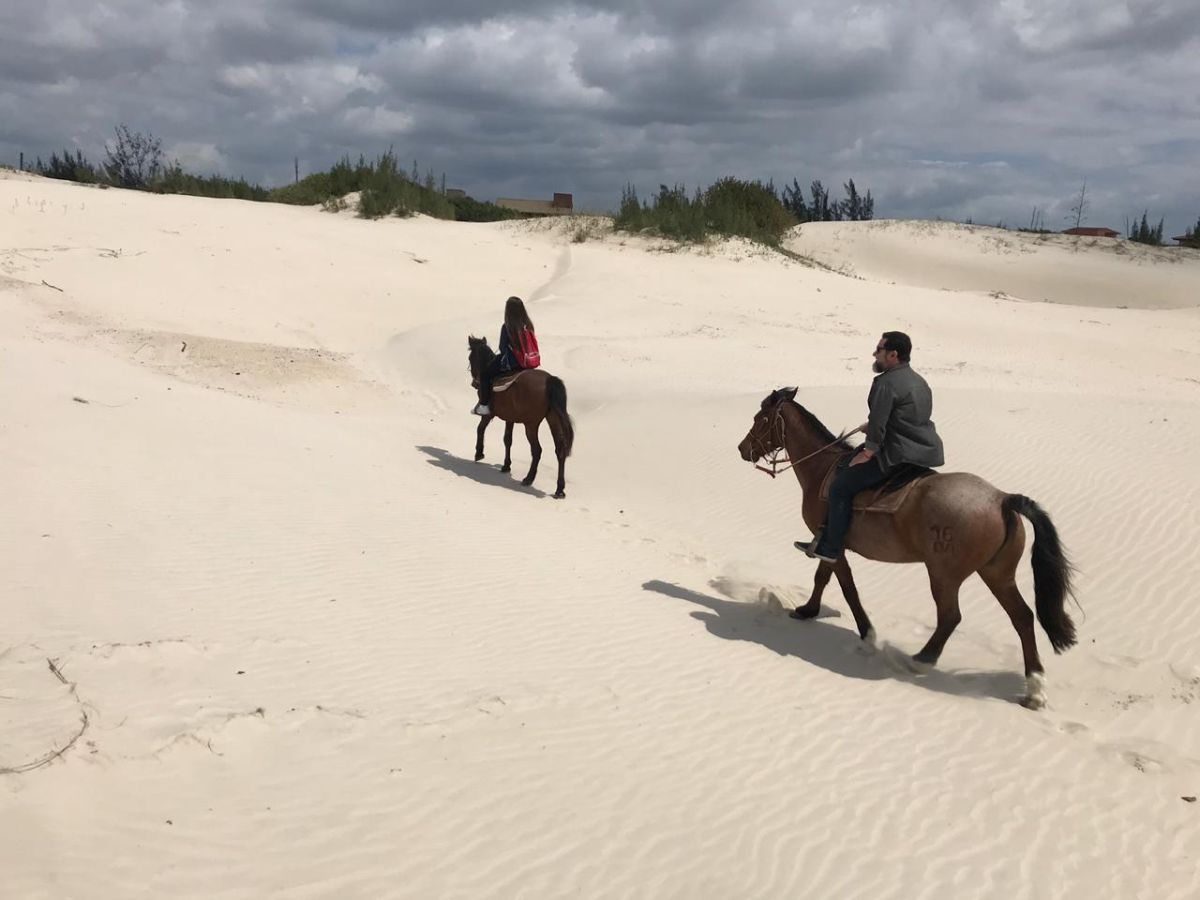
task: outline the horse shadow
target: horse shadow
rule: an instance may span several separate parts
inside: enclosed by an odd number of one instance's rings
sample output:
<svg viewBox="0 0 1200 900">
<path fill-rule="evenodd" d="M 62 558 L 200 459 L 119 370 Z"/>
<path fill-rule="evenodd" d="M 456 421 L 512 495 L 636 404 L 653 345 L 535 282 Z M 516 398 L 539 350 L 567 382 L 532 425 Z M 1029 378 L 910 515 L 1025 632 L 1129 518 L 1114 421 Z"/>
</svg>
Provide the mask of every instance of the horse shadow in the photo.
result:
<svg viewBox="0 0 1200 900">
<path fill-rule="evenodd" d="M 415 448 L 429 456 L 428 463 L 434 466 L 472 480 L 480 484 L 496 487 L 502 487 L 519 493 L 541 498 L 548 496 L 545 492 L 535 487 L 522 485 L 519 479 L 509 473 L 501 472 L 497 465 L 456 456 L 444 449 L 425 445 L 419 445 Z"/>
<path fill-rule="evenodd" d="M 755 642 L 782 656 L 792 656 L 844 677 L 865 680 L 895 680 L 948 695 L 992 698 L 1016 703 L 1024 693 L 1025 680 L 1019 673 L 1008 671 L 976 671 L 939 668 L 916 671 L 909 655 L 884 640 L 874 651 L 862 642 L 855 631 L 828 623 L 825 616 L 803 621 L 789 619 L 782 608 L 774 610 L 766 606 L 722 599 L 659 580 L 650 580 L 642 585 L 643 589 L 704 607 L 706 611 L 692 611 L 691 616 L 704 624 L 710 633 L 723 639 Z"/>
</svg>

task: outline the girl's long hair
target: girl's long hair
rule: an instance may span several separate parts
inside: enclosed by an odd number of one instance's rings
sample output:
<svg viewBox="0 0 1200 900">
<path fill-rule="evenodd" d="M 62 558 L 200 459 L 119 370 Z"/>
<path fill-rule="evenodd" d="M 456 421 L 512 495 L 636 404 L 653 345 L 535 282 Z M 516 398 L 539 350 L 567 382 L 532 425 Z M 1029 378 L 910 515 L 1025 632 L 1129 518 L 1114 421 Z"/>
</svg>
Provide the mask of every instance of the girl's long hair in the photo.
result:
<svg viewBox="0 0 1200 900">
<path fill-rule="evenodd" d="M 534 326 L 527 312 L 521 299 L 515 296 L 510 296 L 505 303 L 504 322 L 511 339 L 515 340 L 520 331 L 524 329 L 534 332 Z"/>
</svg>

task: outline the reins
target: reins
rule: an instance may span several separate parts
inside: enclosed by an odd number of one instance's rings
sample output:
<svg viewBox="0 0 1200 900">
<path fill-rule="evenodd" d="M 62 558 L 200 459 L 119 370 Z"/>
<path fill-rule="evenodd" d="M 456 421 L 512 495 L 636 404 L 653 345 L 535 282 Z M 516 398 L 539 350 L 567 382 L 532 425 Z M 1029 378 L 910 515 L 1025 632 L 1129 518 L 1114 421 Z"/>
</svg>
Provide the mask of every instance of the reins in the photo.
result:
<svg viewBox="0 0 1200 900">
<path fill-rule="evenodd" d="M 792 460 L 786 456 L 780 459 L 780 454 L 785 452 L 785 425 L 782 414 L 782 405 L 777 408 L 775 418 L 772 424 L 778 424 L 780 429 L 780 448 L 770 451 L 770 457 L 766 452 L 761 455 L 769 467 L 756 463 L 755 468 L 774 478 L 780 473 L 787 471 L 833 447 L 846 438 L 857 433 L 864 431 L 864 427 L 860 426 L 848 431 L 844 431 L 833 441 L 825 445 L 797 460 Z"/>
</svg>

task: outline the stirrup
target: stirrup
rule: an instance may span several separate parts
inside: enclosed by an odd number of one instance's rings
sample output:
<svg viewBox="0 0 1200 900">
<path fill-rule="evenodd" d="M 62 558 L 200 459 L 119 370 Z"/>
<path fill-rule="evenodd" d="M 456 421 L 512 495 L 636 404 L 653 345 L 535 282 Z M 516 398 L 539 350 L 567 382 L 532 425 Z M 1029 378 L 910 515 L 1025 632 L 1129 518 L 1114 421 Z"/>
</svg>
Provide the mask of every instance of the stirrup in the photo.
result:
<svg viewBox="0 0 1200 900">
<path fill-rule="evenodd" d="M 824 562 L 833 563 L 837 563 L 837 558 L 818 552 L 817 549 L 823 532 L 818 531 L 810 541 L 794 541 L 794 547 L 803 552 L 810 558 L 817 559 Z"/>
</svg>

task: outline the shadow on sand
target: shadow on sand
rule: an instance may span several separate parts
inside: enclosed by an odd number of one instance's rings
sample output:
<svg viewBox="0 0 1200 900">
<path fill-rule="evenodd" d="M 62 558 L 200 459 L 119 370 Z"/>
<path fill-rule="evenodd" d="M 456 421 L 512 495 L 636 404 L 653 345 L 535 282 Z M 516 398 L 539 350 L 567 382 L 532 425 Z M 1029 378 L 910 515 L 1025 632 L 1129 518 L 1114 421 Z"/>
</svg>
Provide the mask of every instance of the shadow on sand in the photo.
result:
<svg viewBox="0 0 1200 900">
<path fill-rule="evenodd" d="M 909 655 L 885 641 L 874 651 L 863 644 L 854 630 L 828 623 L 823 617 L 806 621 L 792 620 L 782 608 L 775 610 L 765 606 L 722 599 L 658 580 L 643 583 L 643 589 L 704 607 L 705 611 L 692 611 L 692 617 L 702 622 L 711 634 L 723 639 L 755 642 L 782 656 L 792 656 L 844 677 L 868 680 L 893 679 L 938 692 L 957 696 L 986 697 L 1015 702 L 1025 693 L 1024 676 L 1017 672 L 932 669 L 925 672 L 916 671 Z"/>
<path fill-rule="evenodd" d="M 415 448 L 429 456 L 428 463 L 434 466 L 451 472 L 459 476 L 468 478 L 480 484 L 502 488 L 541 498 L 546 497 L 546 493 L 533 486 L 525 486 L 511 473 L 502 473 L 497 465 L 456 456 L 441 448 L 419 445 Z"/>
</svg>

